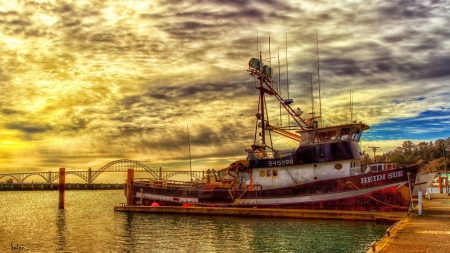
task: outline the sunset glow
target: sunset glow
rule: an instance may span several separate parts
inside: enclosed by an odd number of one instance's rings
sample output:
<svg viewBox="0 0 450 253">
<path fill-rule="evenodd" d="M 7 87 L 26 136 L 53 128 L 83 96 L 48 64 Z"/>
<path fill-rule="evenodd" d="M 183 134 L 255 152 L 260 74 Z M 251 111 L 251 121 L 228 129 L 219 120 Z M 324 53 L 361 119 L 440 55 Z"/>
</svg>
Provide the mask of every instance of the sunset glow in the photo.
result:
<svg viewBox="0 0 450 253">
<path fill-rule="evenodd" d="M 152 167 L 171 169 L 189 168 L 186 125 L 189 127 L 194 170 L 223 167 L 246 156 L 244 149 L 252 145 L 258 93 L 252 77 L 246 72 L 249 58 L 258 57 L 256 49 L 261 50 L 264 59 L 269 59 L 269 33 L 271 62 L 277 81 L 279 68 L 283 96 L 287 96 L 287 79 L 289 83 L 289 96 L 295 100 L 294 108 L 301 107 L 306 113 L 311 111 L 310 80 L 313 75 L 315 112 L 318 112 L 317 50 L 316 29 L 318 36 L 323 121 L 328 125 L 350 122 L 349 95 L 352 89 L 355 119 L 371 125 L 371 129 L 362 136 L 361 147 L 370 152 L 369 146 L 380 146 L 379 153 L 393 150 L 405 140 L 428 141 L 449 137 L 450 61 L 448 2 L 360 1 L 235 1 L 10 1 L 2 0 L 0 4 L 0 133 L 0 171 L 48 171 L 63 167 L 80 170 L 97 169 L 111 161 L 124 158 L 137 160 Z M 288 124 L 286 115 L 280 123 L 277 104 L 270 107 L 274 115 L 269 119 L 274 123 Z"/>
</svg>

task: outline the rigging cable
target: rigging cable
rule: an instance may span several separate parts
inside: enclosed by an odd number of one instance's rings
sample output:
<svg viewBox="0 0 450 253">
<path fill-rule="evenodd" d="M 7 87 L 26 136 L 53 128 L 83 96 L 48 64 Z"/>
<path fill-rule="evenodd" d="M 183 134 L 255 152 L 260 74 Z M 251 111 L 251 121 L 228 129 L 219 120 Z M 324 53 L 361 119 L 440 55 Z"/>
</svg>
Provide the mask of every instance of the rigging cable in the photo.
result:
<svg viewBox="0 0 450 253">
<path fill-rule="evenodd" d="M 286 166 L 286 169 L 289 174 L 293 180 L 298 186 L 299 184 L 293 177 L 287 168 Z"/>
</svg>

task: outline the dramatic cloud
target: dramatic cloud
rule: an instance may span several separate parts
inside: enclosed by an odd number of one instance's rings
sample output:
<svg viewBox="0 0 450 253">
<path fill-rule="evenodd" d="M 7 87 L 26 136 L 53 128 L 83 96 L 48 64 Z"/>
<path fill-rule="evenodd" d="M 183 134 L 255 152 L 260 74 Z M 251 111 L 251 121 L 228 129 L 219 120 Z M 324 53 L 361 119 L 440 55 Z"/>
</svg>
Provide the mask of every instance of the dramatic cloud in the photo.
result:
<svg viewBox="0 0 450 253">
<path fill-rule="evenodd" d="M 314 111 L 319 111 L 317 67 L 319 57 L 322 113 L 325 125 L 350 122 L 349 97 L 352 89 L 354 109 L 353 120 L 362 121 L 371 125 L 371 129 L 363 138 L 363 148 L 376 142 L 387 151 L 398 141 L 399 145 L 405 140 L 434 140 L 448 137 L 450 61 L 450 18 L 447 1 L 337 1 L 279 1 L 275 0 L 243 1 L 200 0 L 180 1 L 8 1 L 0 1 L 0 171 L 52 170 L 63 166 L 70 169 L 98 168 L 113 160 L 123 158 L 134 159 L 155 167 L 179 168 L 188 166 L 187 127 L 189 132 L 194 169 L 220 168 L 246 156 L 244 149 L 253 143 L 258 97 L 254 79 L 246 72 L 249 59 L 261 53 L 267 64 L 270 58 L 278 81 L 279 75 L 282 96 L 287 97 L 287 88 L 296 105 L 306 112 L 311 110 L 311 79 L 314 86 Z M 268 103 L 271 124 L 287 124 L 287 116 L 279 117 L 279 104 Z"/>
</svg>

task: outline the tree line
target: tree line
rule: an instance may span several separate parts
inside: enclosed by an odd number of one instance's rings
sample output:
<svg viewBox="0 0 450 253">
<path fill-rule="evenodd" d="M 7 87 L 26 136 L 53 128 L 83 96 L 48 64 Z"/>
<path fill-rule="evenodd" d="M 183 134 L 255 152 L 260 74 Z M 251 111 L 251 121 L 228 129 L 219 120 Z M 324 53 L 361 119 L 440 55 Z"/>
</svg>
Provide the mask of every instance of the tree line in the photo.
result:
<svg viewBox="0 0 450 253">
<path fill-rule="evenodd" d="M 371 158 L 370 154 L 366 152 L 364 154 L 366 161 L 387 162 L 415 162 L 421 160 L 425 160 L 430 161 L 438 159 L 443 158 L 445 153 L 447 168 L 449 168 L 450 148 L 450 136 L 445 139 L 439 139 L 435 141 L 423 142 L 416 144 L 408 140 L 403 142 L 402 146 L 397 147 L 395 150 L 384 153 L 380 155 L 375 155 L 375 160 Z"/>
</svg>

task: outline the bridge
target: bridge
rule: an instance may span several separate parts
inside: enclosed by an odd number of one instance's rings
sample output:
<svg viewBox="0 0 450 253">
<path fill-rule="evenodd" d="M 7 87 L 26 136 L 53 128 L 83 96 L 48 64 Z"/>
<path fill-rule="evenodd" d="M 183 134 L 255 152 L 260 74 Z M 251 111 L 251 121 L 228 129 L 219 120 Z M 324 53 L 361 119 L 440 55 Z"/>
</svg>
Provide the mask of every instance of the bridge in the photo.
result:
<svg viewBox="0 0 450 253">
<path fill-rule="evenodd" d="M 66 175 L 75 175 L 85 180 L 88 184 L 92 184 L 99 175 L 104 172 L 125 172 L 131 168 L 135 170 L 135 172 L 148 172 L 153 178 L 161 180 L 163 179 L 167 179 L 173 176 L 183 174 L 187 175 L 192 176 L 193 179 L 202 179 L 205 175 L 205 171 L 163 171 L 160 167 L 158 171 L 154 171 L 144 164 L 137 161 L 126 159 L 121 159 L 109 163 L 105 165 L 98 170 L 94 171 L 90 168 L 86 171 L 70 171 L 66 170 Z M 5 177 L 9 177 L 14 179 L 18 183 L 22 183 L 31 176 L 36 175 L 42 177 L 47 183 L 51 183 L 56 180 L 59 176 L 59 171 L 53 172 L 49 171 L 47 172 L 33 172 L 11 173 L 0 174 L 0 179 Z"/>
</svg>

